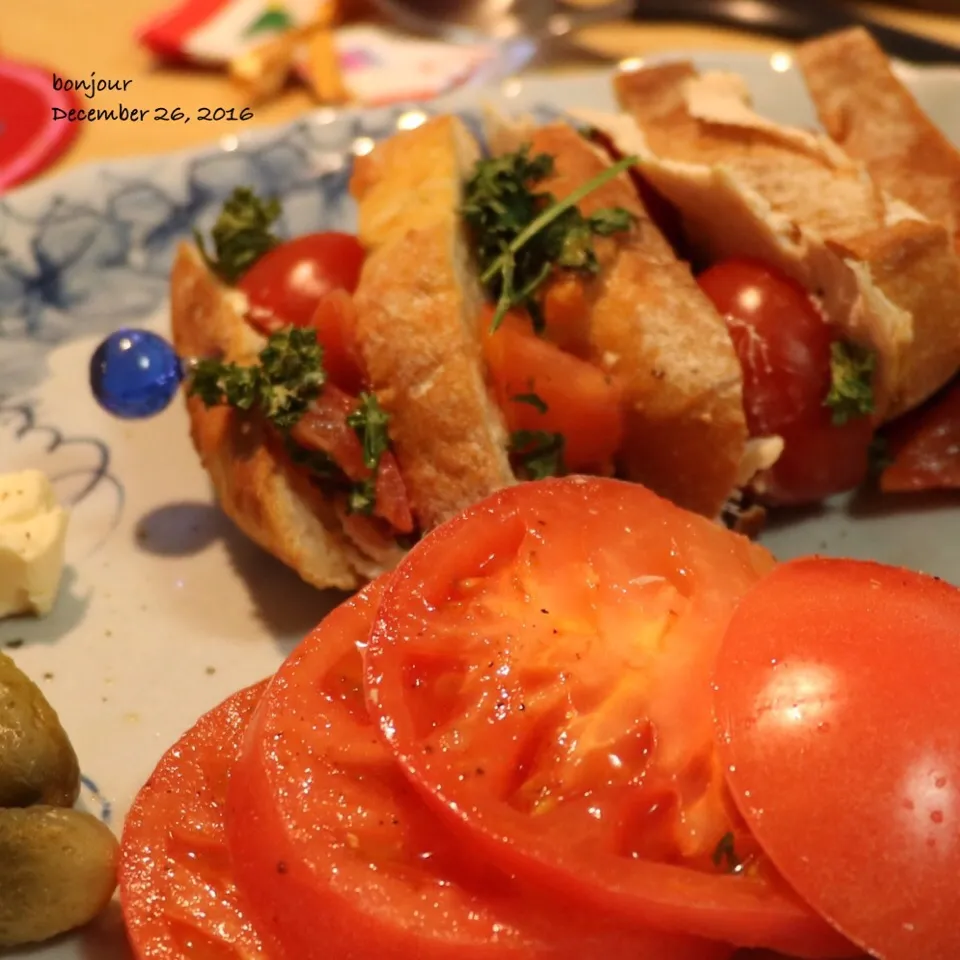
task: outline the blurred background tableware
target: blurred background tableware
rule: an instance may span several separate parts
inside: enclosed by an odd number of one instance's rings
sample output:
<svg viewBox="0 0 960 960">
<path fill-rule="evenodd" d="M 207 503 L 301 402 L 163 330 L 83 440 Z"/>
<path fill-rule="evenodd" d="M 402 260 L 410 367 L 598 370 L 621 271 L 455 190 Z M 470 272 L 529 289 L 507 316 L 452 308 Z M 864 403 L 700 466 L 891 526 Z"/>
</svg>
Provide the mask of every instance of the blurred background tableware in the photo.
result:
<svg viewBox="0 0 960 960">
<path fill-rule="evenodd" d="M 83 80 L 92 74 L 125 82 L 123 91 L 100 91 L 92 101 L 81 97 L 81 108 L 139 108 L 152 114 L 148 122 L 59 121 L 49 147 L 37 153 L 41 163 L 19 164 L 23 174 L 0 181 L 0 192 L 26 176 L 37 177 L 88 161 L 156 153 L 202 145 L 296 118 L 319 106 L 373 106 L 394 100 L 429 99 L 465 86 L 495 82 L 534 67 L 556 75 L 580 69 L 588 62 L 607 63 L 677 51 L 753 51 L 788 60 L 793 39 L 856 16 L 869 18 L 888 48 L 908 59 L 956 59 L 951 44 L 960 44 L 960 0 L 906 0 L 896 5 L 783 0 L 615 0 L 568 0 L 558 15 L 555 0 L 483 0 L 492 14 L 511 8 L 524 12 L 524 28 L 511 31 L 469 28 L 481 0 L 430 0 L 442 14 L 433 26 L 395 19 L 399 5 L 417 4 L 418 0 L 167 0 L 99 0 L 92 6 L 71 0 L 33 0 L 29 3 L 0 2 L 0 55 L 7 63 L 40 64 L 42 73 Z M 5 86 L 0 101 L 0 151 L 15 146 L 9 128 L 21 96 L 37 104 L 35 94 Z M 206 107 L 214 122 L 156 122 L 159 107 L 194 117 Z M 455 38 L 449 25 L 450 9 L 461 22 Z M 243 61 L 251 51 L 264 58 L 260 64 Z M 52 81 L 42 97 L 53 94 Z"/>
<path fill-rule="evenodd" d="M 533 39 L 542 55 L 547 50 L 551 57 L 571 53 L 577 47 L 569 41 L 578 31 L 593 24 L 631 18 L 642 23 L 679 21 L 740 30 L 791 40 L 800 40 L 856 24 L 868 27 L 890 55 L 916 62 L 960 62 L 960 47 L 883 23 L 862 8 L 833 0 L 578 0 L 390 0 L 371 0 L 377 9 L 406 29 L 460 43 L 477 42 L 482 39 L 508 40 L 520 36 Z"/>
</svg>

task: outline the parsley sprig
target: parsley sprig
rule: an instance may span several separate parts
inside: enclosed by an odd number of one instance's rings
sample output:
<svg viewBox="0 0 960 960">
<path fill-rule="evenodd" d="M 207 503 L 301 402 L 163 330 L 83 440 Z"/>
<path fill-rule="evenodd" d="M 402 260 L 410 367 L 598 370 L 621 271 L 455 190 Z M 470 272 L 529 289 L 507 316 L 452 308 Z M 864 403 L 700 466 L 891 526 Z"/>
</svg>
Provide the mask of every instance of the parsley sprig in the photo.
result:
<svg viewBox="0 0 960 960">
<path fill-rule="evenodd" d="M 320 391 L 326 378 L 322 363 L 322 349 L 315 329 L 291 327 L 272 333 L 259 355 L 257 364 L 246 366 L 210 358 L 199 359 L 194 366 L 188 385 L 188 395 L 199 397 L 207 407 L 225 404 L 247 411 L 257 411 L 282 431 L 287 431 L 294 426 Z"/>
<path fill-rule="evenodd" d="M 281 214 L 281 207 L 276 199 L 264 201 L 249 187 L 237 187 L 226 201 L 211 231 L 213 254 L 208 253 L 203 236 L 195 229 L 194 236 L 201 254 L 208 267 L 228 284 L 235 284 L 251 266 L 267 252 L 282 242 L 270 229 Z"/>
<path fill-rule="evenodd" d="M 873 380 L 877 357 L 875 352 L 858 345 L 841 341 L 831 343 L 831 386 L 824 403 L 832 409 L 832 423 L 838 426 L 845 424 L 851 420 L 873 414 L 875 407 Z"/>
<path fill-rule="evenodd" d="M 560 475 L 565 472 L 564 455 L 565 440 L 562 434 L 536 430 L 517 430 L 511 436 L 510 451 L 516 458 L 527 479 L 534 480 Z"/>
<path fill-rule="evenodd" d="M 586 182 L 560 201 L 546 191 L 537 191 L 534 186 L 552 173 L 555 160 L 545 153 L 531 157 L 529 144 L 512 153 L 479 161 L 466 185 L 462 215 L 471 232 L 482 283 L 496 303 L 490 329 L 496 330 L 508 310 L 520 306 L 529 312 L 537 330 L 542 329 L 543 319 L 534 294 L 556 267 L 592 274 L 600 269 L 593 244 L 594 236 L 606 236 L 629 229 L 635 218 L 628 210 L 618 207 L 601 209 L 586 217 L 576 207 L 580 201 L 637 162 L 637 156 L 625 157 Z"/>
<path fill-rule="evenodd" d="M 364 463 L 371 472 L 369 477 L 353 485 L 348 502 L 348 508 L 353 512 L 369 514 L 373 511 L 376 499 L 376 481 L 382 457 L 389 448 L 389 415 L 380 406 L 377 398 L 373 393 L 362 392 L 359 397 L 359 408 L 347 417 L 347 423 L 356 433 L 362 444 Z"/>
</svg>

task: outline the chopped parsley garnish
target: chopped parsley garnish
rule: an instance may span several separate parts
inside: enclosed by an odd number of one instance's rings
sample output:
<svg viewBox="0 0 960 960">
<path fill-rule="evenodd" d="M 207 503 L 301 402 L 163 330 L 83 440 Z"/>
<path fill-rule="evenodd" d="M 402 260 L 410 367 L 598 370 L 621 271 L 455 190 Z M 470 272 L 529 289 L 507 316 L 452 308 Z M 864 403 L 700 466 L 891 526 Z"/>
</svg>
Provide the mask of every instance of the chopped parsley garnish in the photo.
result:
<svg viewBox="0 0 960 960">
<path fill-rule="evenodd" d="M 873 377 L 876 366 L 877 353 L 855 344 L 839 341 L 831 344 L 831 387 L 824 403 L 832 409 L 832 421 L 837 427 L 857 418 L 866 416 L 874 412 L 875 407 L 873 385 Z"/>
<path fill-rule="evenodd" d="M 466 185 L 462 214 L 471 232 L 483 286 L 497 304 L 490 328 L 496 330 L 508 310 L 517 307 L 527 310 L 537 330 L 543 329 L 543 319 L 534 295 L 556 267 L 591 274 L 599 269 L 593 242 L 595 236 L 603 236 L 629 229 L 635 217 L 624 208 L 604 208 L 585 218 L 575 204 L 637 162 L 637 157 L 626 157 L 601 172 L 559 202 L 551 193 L 536 190 L 534 186 L 552 173 L 555 160 L 545 153 L 530 157 L 528 144 L 515 152 L 479 161 Z"/>
<path fill-rule="evenodd" d="M 715 866 L 719 867 L 725 863 L 727 871 L 732 873 L 739 872 L 742 868 L 742 863 L 737 854 L 735 848 L 735 838 L 733 832 L 728 832 L 719 841 L 712 855 L 712 860 Z"/>
<path fill-rule="evenodd" d="M 537 393 L 529 392 L 531 393 L 518 394 L 511 397 L 512 402 L 526 404 L 532 406 L 541 414 L 547 413 L 549 408 L 545 401 Z"/>
<path fill-rule="evenodd" d="M 226 201 L 220 214 L 211 231 L 213 254 L 208 254 L 202 235 L 198 231 L 194 231 L 195 240 L 207 266 L 228 284 L 235 284 L 251 266 L 263 255 L 282 241 L 271 232 L 271 227 L 280 216 L 281 206 L 276 199 L 263 201 L 248 187 L 237 187 Z"/>
<path fill-rule="evenodd" d="M 376 498 L 376 479 L 382 457 L 389 448 L 389 437 L 388 432 L 389 416 L 380 406 L 376 396 L 371 393 L 360 393 L 358 409 L 347 417 L 347 423 L 356 433 L 362 444 L 364 463 L 371 472 L 371 476 L 353 485 L 348 500 L 348 508 L 351 512 L 370 514 L 374 509 Z"/>
<path fill-rule="evenodd" d="M 511 435 L 510 451 L 519 461 L 528 479 L 534 480 L 561 475 L 565 470 L 563 455 L 565 442 L 562 434 L 543 431 L 518 430 Z"/>
<path fill-rule="evenodd" d="M 373 512 L 376 501 L 376 478 L 374 476 L 353 484 L 349 493 L 347 504 L 348 512 L 369 515 Z"/>
<path fill-rule="evenodd" d="M 376 471 L 383 455 L 389 448 L 389 438 L 388 434 L 389 416 L 380 406 L 377 397 L 371 393 L 364 392 L 359 395 L 359 408 L 347 417 L 347 424 L 355 431 L 363 446 L 364 463 L 371 471 Z"/>
<path fill-rule="evenodd" d="M 293 427 L 319 392 L 326 378 L 322 363 L 322 346 L 318 343 L 316 331 L 308 328 L 289 327 L 272 334 L 260 354 L 258 364 L 245 366 L 213 359 L 199 359 L 192 372 L 188 387 L 189 395 L 199 397 L 207 407 L 225 404 L 244 410 L 256 410 L 279 429 L 286 431 Z"/>
</svg>

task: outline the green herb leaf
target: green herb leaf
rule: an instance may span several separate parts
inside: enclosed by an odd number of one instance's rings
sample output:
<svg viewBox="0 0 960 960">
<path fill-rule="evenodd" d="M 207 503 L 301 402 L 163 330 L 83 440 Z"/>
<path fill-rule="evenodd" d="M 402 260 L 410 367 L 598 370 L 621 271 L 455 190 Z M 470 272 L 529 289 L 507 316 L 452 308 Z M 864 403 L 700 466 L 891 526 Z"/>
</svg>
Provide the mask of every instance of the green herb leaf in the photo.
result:
<svg viewBox="0 0 960 960">
<path fill-rule="evenodd" d="M 712 855 L 712 860 L 715 866 L 720 866 L 725 861 L 727 872 L 739 872 L 742 868 L 742 864 L 736 853 L 735 846 L 735 838 L 733 832 L 728 832 L 719 841 Z"/>
<path fill-rule="evenodd" d="M 364 462 L 367 467 L 374 472 L 378 469 L 382 456 L 389 448 L 389 437 L 388 432 L 389 416 L 380 406 L 376 396 L 371 393 L 360 393 L 358 409 L 347 417 L 347 424 L 354 429 L 362 443 Z"/>
<path fill-rule="evenodd" d="M 188 395 L 199 397 L 206 406 L 229 405 L 244 410 L 257 410 L 278 428 L 285 431 L 294 426 L 320 390 L 326 377 L 322 364 L 322 348 L 313 329 L 290 327 L 272 334 L 260 354 L 258 364 L 247 366 L 210 359 L 200 359 L 195 366 L 188 385 Z"/>
<path fill-rule="evenodd" d="M 348 497 L 347 508 L 350 513 L 357 513 L 365 515 L 372 515 L 376 500 L 376 481 L 374 476 L 353 484 Z"/>
<path fill-rule="evenodd" d="M 638 158 L 629 156 L 615 163 L 559 201 L 549 193 L 535 191 L 535 185 L 553 172 L 553 158 L 543 153 L 531 158 L 527 144 L 514 153 L 479 161 L 466 185 L 462 214 L 471 234 L 483 284 L 496 305 L 491 327 L 495 331 L 508 310 L 518 306 L 530 312 L 536 329 L 542 329 L 542 320 L 534 296 L 556 267 L 594 273 L 598 268 L 593 242 L 594 235 L 607 235 L 629 228 L 635 217 L 623 208 L 603 209 L 587 219 L 575 206 L 586 196 L 634 164 Z"/>
<path fill-rule="evenodd" d="M 832 409 L 832 422 L 838 426 L 860 417 L 870 415 L 875 408 L 873 381 L 877 358 L 875 352 L 855 344 L 839 341 L 831 344 L 831 388 L 824 402 Z"/>
<path fill-rule="evenodd" d="M 281 207 L 277 199 L 261 200 L 249 187 L 237 187 L 226 201 L 220 214 L 211 231 L 213 254 L 208 254 L 203 237 L 198 231 L 194 231 L 195 239 L 207 266 L 228 284 L 234 284 L 264 254 L 282 241 L 270 231 L 271 226 L 280 217 Z"/>
<path fill-rule="evenodd" d="M 512 454 L 517 457 L 528 479 L 534 480 L 561 475 L 565 470 L 563 459 L 565 441 L 562 434 L 543 431 L 535 431 L 519 430 L 512 434 L 510 448 Z"/>
<path fill-rule="evenodd" d="M 519 394 L 512 396 L 511 399 L 514 402 L 526 404 L 532 406 L 541 414 L 547 413 L 549 408 L 545 402 L 538 394 L 532 393 Z"/>
</svg>

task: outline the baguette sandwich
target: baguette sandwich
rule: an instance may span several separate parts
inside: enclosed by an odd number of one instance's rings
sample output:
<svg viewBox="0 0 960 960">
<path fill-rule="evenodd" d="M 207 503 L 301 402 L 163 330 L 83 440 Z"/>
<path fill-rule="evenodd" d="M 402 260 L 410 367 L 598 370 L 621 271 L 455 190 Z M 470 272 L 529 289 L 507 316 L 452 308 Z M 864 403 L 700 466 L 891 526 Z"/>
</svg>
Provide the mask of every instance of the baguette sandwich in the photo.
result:
<svg viewBox="0 0 960 960">
<path fill-rule="evenodd" d="M 760 452 L 748 443 L 742 403 L 740 369 L 722 319 L 654 224 L 628 175 L 568 124 L 491 133 L 492 154 L 483 159 L 473 137 L 458 117 L 440 116 L 385 141 L 356 161 L 350 187 L 358 208 L 358 238 L 366 255 L 355 291 L 339 293 L 337 345 L 349 341 L 362 381 L 351 393 L 333 371 L 320 369 L 332 346 L 321 329 L 321 362 L 311 330 L 265 326 L 241 290 L 225 281 L 221 260 L 237 245 L 229 225 L 254 231 L 241 239 L 266 260 L 274 245 L 255 234 L 269 224 L 267 205 L 240 191 L 214 231 L 214 253 L 184 244 L 172 274 L 172 327 L 178 351 L 202 358 L 191 379 L 187 401 L 193 440 L 225 512 L 252 538 L 317 586 L 350 589 L 396 563 L 408 542 L 488 493 L 521 479 L 567 471 L 625 475 L 702 514 L 717 515 L 732 491 L 778 450 Z M 519 234 L 550 209 L 549 223 L 517 244 Z"/>
<path fill-rule="evenodd" d="M 742 90 L 732 78 L 700 78 L 683 63 L 616 78 L 624 114 L 589 117 L 599 136 L 558 121 L 544 126 L 490 116 L 485 154 L 460 118 L 441 115 L 391 137 L 356 159 L 349 189 L 356 202 L 362 263 L 357 280 L 322 292 L 307 320 L 261 311 L 245 279 L 285 248 L 269 230 L 278 210 L 239 190 L 213 231 L 214 251 L 184 244 L 173 271 L 172 320 L 177 350 L 198 357 L 187 399 L 193 440 L 225 511 L 247 534 L 317 587 L 353 588 L 396 563 L 412 540 L 494 490 L 525 479 L 566 472 L 614 475 L 643 484 L 689 509 L 714 517 L 733 499 L 810 500 L 854 486 L 866 471 L 868 441 L 878 423 L 921 402 L 960 365 L 960 275 L 948 229 L 881 190 L 861 165 L 826 138 L 777 127 L 752 114 Z M 804 444 L 789 424 L 756 416 L 757 355 L 780 408 L 802 403 L 779 380 L 796 372 L 772 361 L 778 336 L 742 336 L 712 286 L 675 249 L 676 224 L 663 216 L 663 196 L 678 210 L 694 266 L 748 256 L 776 275 L 821 340 L 839 349 L 814 372 L 815 406 L 845 411 L 841 420 L 815 424 L 819 445 Z M 821 469 L 854 435 L 859 443 L 845 472 Z"/>
</svg>

